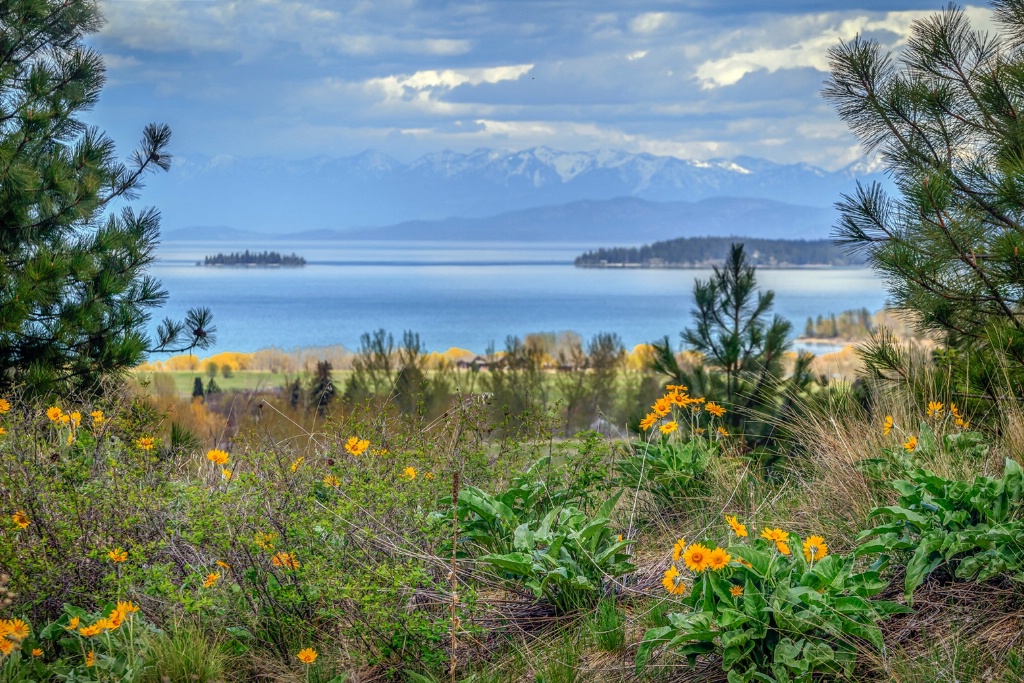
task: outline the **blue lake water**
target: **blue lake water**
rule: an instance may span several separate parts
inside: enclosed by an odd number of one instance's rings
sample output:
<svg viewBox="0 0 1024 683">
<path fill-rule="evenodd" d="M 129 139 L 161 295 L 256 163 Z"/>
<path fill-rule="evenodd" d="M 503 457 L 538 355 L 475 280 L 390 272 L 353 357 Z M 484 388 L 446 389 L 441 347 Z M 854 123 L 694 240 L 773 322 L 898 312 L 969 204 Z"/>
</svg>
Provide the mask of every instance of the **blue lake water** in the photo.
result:
<svg viewBox="0 0 1024 683">
<path fill-rule="evenodd" d="M 153 318 L 181 317 L 190 306 L 208 306 L 214 313 L 218 341 L 215 350 L 250 351 L 273 346 L 287 348 L 341 344 L 354 350 L 363 332 L 385 327 L 398 337 L 404 329 L 417 331 L 428 349 L 443 350 L 455 345 L 482 353 L 491 341 L 501 348 L 506 335 L 574 330 L 587 339 L 599 331 L 618 333 L 628 347 L 669 335 L 677 344 L 679 331 L 689 324 L 694 278 L 707 279 L 710 270 L 578 269 L 571 265 L 575 255 L 601 245 L 461 243 L 318 242 L 249 244 L 169 242 L 162 245 L 152 272 L 170 293 L 169 302 Z M 861 307 L 874 311 L 882 307 L 887 297 L 882 283 L 869 269 L 827 269 L 758 270 L 759 285 L 776 291 L 775 311 L 793 322 L 795 334 L 802 331 L 806 318 Z M 245 249 L 295 252 L 307 258 L 308 266 L 294 269 L 214 268 L 195 266 L 204 255 Z"/>
</svg>

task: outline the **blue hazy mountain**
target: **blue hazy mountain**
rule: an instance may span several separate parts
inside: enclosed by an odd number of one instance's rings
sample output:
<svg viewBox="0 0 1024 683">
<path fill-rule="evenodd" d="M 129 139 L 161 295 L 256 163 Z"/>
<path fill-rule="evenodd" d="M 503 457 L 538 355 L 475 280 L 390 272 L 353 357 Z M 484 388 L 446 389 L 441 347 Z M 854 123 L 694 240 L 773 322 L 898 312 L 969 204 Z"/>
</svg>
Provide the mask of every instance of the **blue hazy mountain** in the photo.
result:
<svg viewBox="0 0 1024 683">
<path fill-rule="evenodd" d="M 153 178 L 143 194 L 144 203 L 161 208 L 165 233 L 211 225 L 236 230 L 273 234 L 362 229 L 420 221 L 484 218 L 541 207 L 570 206 L 584 211 L 586 203 L 632 198 L 651 203 L 699 202 L 715 198 L 762 199 L 810 209 L 829 209 L 843 192 L 851 192 L 856 180 L 885 180 L 869 168 L 854 166 L 831 172 L 805 164 L 782 164 L 746 157 L 724 160 L 698 161 L 617 151 L 563 152 L 541 147 L 515 152 L 482 149 L 466 154 L 447 151 L 428 154 L 407 164 L 371 150 L 348 158 L 318 158 L 300 161 L 260 158 L 179 158 L 168 175 Z M 785 230 L 786 219 L 765 230 Z"/>
</svg>

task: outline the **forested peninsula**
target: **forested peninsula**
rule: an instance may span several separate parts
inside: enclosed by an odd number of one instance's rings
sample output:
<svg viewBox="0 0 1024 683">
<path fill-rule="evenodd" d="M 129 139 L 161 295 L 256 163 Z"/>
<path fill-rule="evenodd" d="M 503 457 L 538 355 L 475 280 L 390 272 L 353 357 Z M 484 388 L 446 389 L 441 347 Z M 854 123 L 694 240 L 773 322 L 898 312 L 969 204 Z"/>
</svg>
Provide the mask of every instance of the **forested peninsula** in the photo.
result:
<svg viewBox="0 0 1024 683">
<path fill-rule="evenodd" d="M 243 252 L 236 252 L 228 254 L 220 253 L 210 256 L 206 256 L 201 265 L 208 266 L 221 266 L 244 267 L 256 266 L 267 267 L 299 267 L 307 265 L 305 258 L 294 254 L 284 256 L 276 251 L 251 252 L 247 250 Z"/>
<path fill-rule="evenodd" d="M 574 263 L 578 267 L 609 268 L 624 267 L 657 268 L 701 268 L 723 263 L 732 243 L 743 243 L 750 262 L 754 265 L 768 268 L 858 265 L 864 263 L 862 258 L 852 258 L 828 240 L 796 240 L 729 237 L 690 237 L 657 242 L 639 247 L 623 247 L 603 248 L 586 253 L 576 258 Z"/>
</svg>

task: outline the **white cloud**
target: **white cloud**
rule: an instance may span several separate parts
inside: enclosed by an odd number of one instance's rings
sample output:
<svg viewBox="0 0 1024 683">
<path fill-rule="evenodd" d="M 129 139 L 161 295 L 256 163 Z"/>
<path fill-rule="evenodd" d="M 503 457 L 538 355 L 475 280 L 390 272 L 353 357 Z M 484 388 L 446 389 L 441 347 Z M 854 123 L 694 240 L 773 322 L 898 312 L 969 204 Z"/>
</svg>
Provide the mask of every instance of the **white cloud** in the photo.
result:
<svg viewBox="0 0 1024 683">
<path fill-rule="evenodd" d="M 625 56 L 628 61 L 633 61 L 644 58 L 649 54 L 649 50 L 640 50 L 629 53 Z"/>
<path fill-rule="evenodd" d="M 477 85 L 518 79 L 533 69 L 534 64 L 522 64 L 484 68 L 452 70 L 429 70 L 419 71 L 407 76 L 399 76 L 395 75 L 371 79 L 365 82 L 364 87 L 371 90 L 378 90 L 388 99 L 405 99 L 411 96 L 418 96 L 425 91 L 446 91 L 465 84 Z"/>
<path fill-rule="evenodd" d="M 705 89 L 734 85 L 747 74 L 760 70 L 773 73 L 779 70 L 809 67 L 824 72 L 828 71 L 828 49 L 842 41 L 847 41 L 859 34 L 882 32 L 893 33 L 897 39 L 886 48 L 895 50 L 905 44 L 909 36 L 913 22 L 934 14 L 929 11 L 902 11 L 872 17 L 864 15 L 844 18 L 826 14 L 789 18 L 789 30 L 780 34 L 792 33 L 795 27 L 803 35 L 783 45 L 765 45 L 754 49 L 735 52 L 719 58 L 705 61 L 696 67 L 695 74 Z M 772 31 L 750 28 L 733 33 L 734 42 L 745 44 L 761 41 L 773 43 Z M 965 10 L 973 26 L 983 28 L 991 26 L 991 15 L 985 8 L 969 7 Z"/>
<path fill-rule="evenodd" d="M 652 34 L 672 28 L 675 24 L 675 17 L 669 13 L 661 12 L 649 12 L 640 14 L 635 17 L 631 20 L 629 25 L 630 29 L 633 33 L 644 35 Z"/>
</svg>

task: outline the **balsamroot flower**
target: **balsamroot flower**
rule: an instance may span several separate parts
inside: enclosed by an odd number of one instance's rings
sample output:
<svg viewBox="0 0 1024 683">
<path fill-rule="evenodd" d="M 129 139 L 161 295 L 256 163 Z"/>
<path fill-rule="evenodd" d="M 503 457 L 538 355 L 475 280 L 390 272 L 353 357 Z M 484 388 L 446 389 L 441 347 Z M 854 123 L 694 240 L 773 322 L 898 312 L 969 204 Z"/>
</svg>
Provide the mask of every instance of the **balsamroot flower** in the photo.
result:
<svg viewBox="0 0 1024 683">
<path fill-rule="evenodd" d="M 704 571 L 709 567 L 709 561 L 711 552 L 709 548 L 701 544 L 697 543 L 690 546 L 683 554 L 683 559 L 687 568 L 691 571 L 697 573 Z"/>
<path fill-rule="evenodd" d="M 674 432 L 678 429 L 678 423 L 674 421 L 671 421 L 667 423 L 660 426 L 659 429 L 661 433 L 666 435 L 670 434 Z"/>
<path fill-rule="evenodd" d="M 108 556 L 111 561 L 115 563 L 119 563 L 124 562 L 128 559 L 128 555 L 126 551 L 123 551 L 120 547 L 116 547 L 108 552 Z"/>
<path fill-rule="evenodd" d="M 295 473 L 298 469 L 304 462 L 304 456 L 299 456 L 290 466 L 290 472 Z"/>
<path fill-rule="evenodd" d="M 722 437 L 726 437 L 730 436 L 730 434 L 724 427 L 720 426 L 718 426 L 716 430 L 718 434 L 722 436 Z"/>
<path fill-rule="evenodd" d="M 727 411 L 721 406 L 713 402 L 709 402 L 705 404 L 705 408 L 708 412 L 716 417 L 722 418 Z"/>
<path fill-rule="evenodd" d="M 663 586 L 669 594 L 676 595 L 683 595 L 685 592 L 685 584 L 682 583 L 679 572 L 674 565 L 669 567 L 664 574 L 662 582 Z"/>
<path fill-rule="evenodd" d="M 805 539 L 802 545 L 805 558 L 807 562 L 818 561 L 827 556 L 828 552 L 828 548 L 823 536 L 813 535 Z"/>
<path fill-rule="evenodd" d="M 682 555 L 686 547 L 686 542 L 685 537 L 680 537 L 673 547 L 673 552 L 672 557 L 674 562 L 678 562 L 682 557 Z"/>
<path fill-rule="evenodd" d="M 19 510 L 11 515 L 12 522 L 20 529 L 25 529 L 30 525 L 30 521 L 24 510 Z"/>
<path fill-rule="evenodd" d="M 98 426 L 103 424 L 105 418 L 103 411 L 99 410 L 95 410 L 90 413 L 93 425 Z"/>
<path fill-rule="evenodd" d="M 11 405 L 7 399 L 0 398 L 0 414 L 4 414 L 10 411 Z"/>
<path fill-rule="evenodd" d="M 63 412 L 58 406 L 52 406 L 46 410 L 46 414 L 47 418 L 52 422 L 59 422 L 63 416 Z"/>
<path fill-rule="evenodd" d="M 731 557 L 724 549 L 717 547 L 709 553 L 707 564 L 707 568 L 713 571 L 719 571 L 727 567 Z"/>
<path fill-rule="evenodd" d="M 908 452 L 912 452 L 917 448 L 918 444 L 918 438 L 911 434 L 903 445 L 903 448 Z"/>
<path fill-rule="evenodd" d="M 30 629 L 26 623 L 20 619 L 15 618 L 7 621 L 9 628 L 9 637 L 14 640 L 21 641 L 29 637 L 30 633 Z"/>
<path fill-rule="evenodd" d="M 405 468 L 402 474 L 402 477 L 407 480 L 412 480 L 416 478 L 417 472 L 412 466 Z"/>
<path fill-rule="evenodd" d="M 301 662 L 307 665 L 312 664 L 317 658 L 318 654 L 316 650 L 312 648 L 305 648 L 296 655 Z"/>
<path fill-rule="evenodd" d="M 223 466 L 229 461 L 229 454 L 223 450 L 217 449 L 211 449 L 206 453 L 206 458 L 217 465 Z"/>
<path fill-rule="evenodd" d="M 339 487 L 340 483 L 339 479 L 333 475 L 328 475 L 323 478 L 323 482 L 325 486 L 332 487 Z"/>
<path fill-rule="evenodd" d="M 735 535 L 740 538 L 749 536 L 745 525 L 737 521 L 737 516 L 733 515 L 733 516 L 726 515 L 725 518 Z"/>
<path fill-rule="evenodd" d="M 888 436 L 892 430 L 894 425 L 894 421 L 892 415 L 886 415 L 884 420 L 882 432 L 883 436 Z"/>
<path fill-rule="evenodd" d="M 287 570 L 297 570 L 302 566 L 293 553 L 285 552 L 282 551 L 275 554 L 272 559 L 272 564 L 275 566 L 281 567 Z"/>
<path fill-rule="evenodd" d="M 646 431 L 650 429 L 657 423 L 660 418 L 657 414 L 651 413 L 646 416 L 640 421 L 639 426 L 642 431 Z"/>
<path fill-rule="evenodd" d="M 218 572 L 212 572 L 207 575 L 204 581 L 203 586 L 206 588 L 210 588 L 214 586 L 219 580 L 221 578 L 221 574 Z"/>
<path fill-rule="evenodd" d="M 95 654 L 93 651 L 89 651 L 85 657 L 85 666 L 90 667 L 94 666 L 95 660 Z"/>
<path fill-rule="evenodd" d="M 80 426 L 82 419 L 82 414 L 78 411 L 72 411 L 68 416 L 71 423 L 74 428 L 78 428 Z"/>
<path fill-rule="evenodd" d="M 138 448 L 142 450 L 147 452 L 152 451 L 155 447 L 155 438 L 146 436 L 138 438 L 135 443 Z"/>
<path fill-rule="evenodd" d="M 936 418 L 941 417 L 944 410 L 944 404 L 940 402 L 933 401 L 929 401 L 926 411 L 928 417 L 932 418 Z"/>
<path fill-rule="evenodd" d="M 352 456 L 358 456 L 365 452 L 371 443 L 368 440 L 360 439 L 356 436 L 351 436 L 344 445 L 344 449 Z"/>
<path fill-rule="evenodd" d="M 730 594 L 734 597 L 738 597 L 742 596 L 744 591 L 743 586 L 735 585 L 730 588 Z"/>
</svg>

